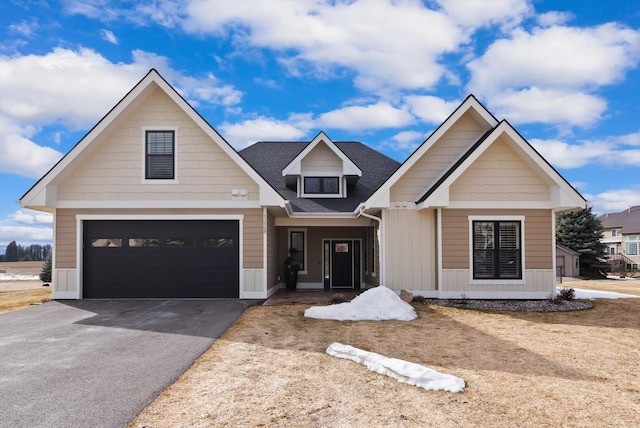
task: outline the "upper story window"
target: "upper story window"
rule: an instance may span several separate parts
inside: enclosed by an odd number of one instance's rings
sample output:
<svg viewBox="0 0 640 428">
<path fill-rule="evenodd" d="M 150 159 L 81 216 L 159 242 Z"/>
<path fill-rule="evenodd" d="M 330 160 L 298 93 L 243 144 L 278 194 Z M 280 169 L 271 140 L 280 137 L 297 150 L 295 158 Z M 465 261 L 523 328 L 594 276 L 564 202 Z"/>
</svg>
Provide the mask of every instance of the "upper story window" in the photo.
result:
<svg viewBox="0 0 640 428">
<path fill-rule="evenodd" d="M 304 194 L 336 195 L 340 193 L 340 181 L 339 177 L 304 177 Z"/>
<path fill-rule="evenodd" d="M 158 179 L 173 180 L 175 177 L 175 131 L 171 130 L 147 130 L 145 133 L 145 179 Z"/>
<path fill-rule="evenodd" d="M 622 236 L 621 235 L 621 229 L 612 229 L 611 232 L 612 237 Z"/>
<path fill-rule="evenodd" d="M 640 235 L 630 235 L 625 237 L 626 245 L 626 255 L 640 255 Z"/>
</svg>

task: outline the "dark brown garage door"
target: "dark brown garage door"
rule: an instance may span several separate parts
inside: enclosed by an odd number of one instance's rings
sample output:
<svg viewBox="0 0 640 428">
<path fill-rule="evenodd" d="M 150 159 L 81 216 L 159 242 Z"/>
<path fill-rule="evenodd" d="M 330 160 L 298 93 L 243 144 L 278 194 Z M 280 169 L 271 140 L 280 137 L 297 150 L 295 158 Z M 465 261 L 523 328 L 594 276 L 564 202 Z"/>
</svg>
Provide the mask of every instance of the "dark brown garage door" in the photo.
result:
<svg viewBox="0 0 640 428">
<path fill-rule="evenodd" d="M 83 298 L 156 298 L 239 297 L 239 226 L 237 220 L 190 220 L 180 221 L 150 220 L 105 220 L 105 221 L 84 221 L 83 288 Z"/>
</svg>

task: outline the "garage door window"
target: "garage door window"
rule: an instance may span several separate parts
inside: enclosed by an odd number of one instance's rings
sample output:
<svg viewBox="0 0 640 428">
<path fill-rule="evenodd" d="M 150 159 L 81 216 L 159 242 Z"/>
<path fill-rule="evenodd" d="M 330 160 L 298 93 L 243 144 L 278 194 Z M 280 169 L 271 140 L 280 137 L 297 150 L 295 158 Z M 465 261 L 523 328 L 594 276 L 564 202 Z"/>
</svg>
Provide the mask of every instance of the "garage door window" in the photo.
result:
<svg viewBox="0 0 640 428">
<path fill-rule="evenodd" d="M 206 247 L 216 247 L 221 248 L 232 247 L 233 245 L 233 238 L 206 238 L 204 239 L 203 240 L 203 246 Z"/>
<path fill-rule="evenodd" d="M 95 238 L 91 240 L 91 246 L 95 248 L 117 248 L 122 247 L 122 239 L 116 238 L 112 239 L 106 238 Z"/>
<path fill-rule="evenodd" d="M 171 247 L 195 247 L 196 245 L 196 239 L 194 238 L 169 238 L 165 240 L 165 245 Z"/>
<path fill-rule="evenodd" d="M 129 239 L 129 247 L 158 247 L 160 244 L 160 240 L 156 238 L 131 238 L 133 239 Z"/>
</svg>

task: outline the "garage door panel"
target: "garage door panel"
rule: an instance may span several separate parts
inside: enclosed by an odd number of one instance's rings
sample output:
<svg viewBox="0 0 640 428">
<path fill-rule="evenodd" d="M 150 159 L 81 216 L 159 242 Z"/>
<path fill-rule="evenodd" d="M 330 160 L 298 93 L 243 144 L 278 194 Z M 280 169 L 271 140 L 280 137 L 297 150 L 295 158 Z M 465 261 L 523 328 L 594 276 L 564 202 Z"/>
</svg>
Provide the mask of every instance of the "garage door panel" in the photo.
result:
<svg viewBox="0 0 640 428">
<path fill-rule="evenodd" d="M 166 297 L 239 297 L 239 228 L 237 220 L 136 221 L 106 221 L 84 221 L 84 296 L 89 298 Z"/>
</svg>

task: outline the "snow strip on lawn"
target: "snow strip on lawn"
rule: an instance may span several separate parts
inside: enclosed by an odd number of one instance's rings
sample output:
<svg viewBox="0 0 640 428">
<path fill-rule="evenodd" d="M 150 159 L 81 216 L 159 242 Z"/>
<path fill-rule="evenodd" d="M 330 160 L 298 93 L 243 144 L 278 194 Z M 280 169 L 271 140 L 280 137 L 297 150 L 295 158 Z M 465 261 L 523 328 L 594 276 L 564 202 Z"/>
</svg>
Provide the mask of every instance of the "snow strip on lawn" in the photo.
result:
<svg viewBox="0 0 640 428">
<path fill-rule="evenodd" d="M 14 274 L 0 273 L 0 281 L 32 281 L 39 280 L 39 276 L 30 275 Z"/>
<path fill-rule="evenodd" d="M 319 306 L 311 307 L 305 310 L 304 316 L 310 318 L 346 321 L 371 320 L 391 320 L 410 321 L 417 318 L 415 310 L 411 305 L 403 301 L 395 292 L 384 286 L 378 286 L 364 292 L 349 302 L 328 306 Z"/>
<path fill-rule="evenodd" d="M 377 353 L 369 352 L 347 345 L 336 342 L 330 345 L 326 351 L 328 354 L 338 358 L 348 359 L 364 365 L 370 370 L 396 379 L 400 382 L 435 391 L 463 392 L 465 389 L 465 380 L 452 375 L 442 373 L 415 363 L 393 358 L 386 357 Z"/>
<path fill-rule="evenodd" d="M 610 299 L 633 298 L 640 298 L 640 296 L 612 292 L 592 290 L 581 289 L 575 288 L 575 299 Z"/>
</svg>

